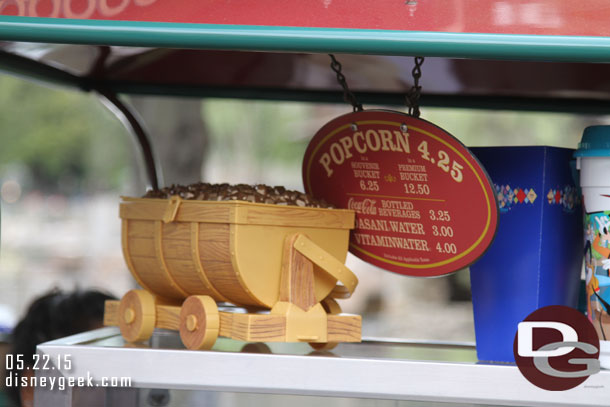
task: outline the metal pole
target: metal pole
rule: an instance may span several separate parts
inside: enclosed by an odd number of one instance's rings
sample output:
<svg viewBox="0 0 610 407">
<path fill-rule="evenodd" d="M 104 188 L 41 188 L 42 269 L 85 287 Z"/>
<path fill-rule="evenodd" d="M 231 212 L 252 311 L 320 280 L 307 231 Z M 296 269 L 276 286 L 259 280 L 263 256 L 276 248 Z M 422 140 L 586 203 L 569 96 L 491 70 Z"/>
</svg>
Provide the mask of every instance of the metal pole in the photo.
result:
<svg viewBox="0 0 610 407">
<path fill-rule="evenodd" d="M 100 96 L 101 101 L 109 110 L 115 114 L 134 136 L 140 148 L 146 171 L 148 182 L 148 189 L 159 190 L 159 180 L 157 168 L 148 136 L 140 120 L 133 109 L 120 100 L 114 92 L 104 89 L 95 89 Z"/>
</svg>

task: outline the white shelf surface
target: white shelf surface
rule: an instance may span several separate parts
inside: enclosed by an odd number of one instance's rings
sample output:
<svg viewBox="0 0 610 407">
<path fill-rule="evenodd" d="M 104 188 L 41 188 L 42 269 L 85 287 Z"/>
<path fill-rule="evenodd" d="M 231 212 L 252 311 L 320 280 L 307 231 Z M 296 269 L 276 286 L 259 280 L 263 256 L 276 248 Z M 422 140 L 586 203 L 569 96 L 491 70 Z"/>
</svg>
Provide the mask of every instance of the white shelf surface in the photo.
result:
<svg viewBox="0 0 610 407">
<path fill-rule="evenodd" d="M 37 372 L 38 376 L 47 374 L 80 377 L 86 377 L 88 373 L 95 378 L 108 377 L 132 377 L 132 387 L 143 389 L 175 389 L 207 391 L 369 399 L 404 400 L 421 402 L 505 406 L 610 406 L 610 371 L 604 370 L 590 377 L 582 385 L 567 391 L 553 392 L 540 389 L 526 381 L 515 366 L 477 363 L 474 344 L 383 340 L 367 340 L 357 344 L 341 344 L 332 351 L 315 352 L 306 344 L 267 343 L 254 345 L 220 338 L 212 351 L 190 351 L 182 348 L 177 333 L 166 331 L 156 331 L 149 344 L 135 345 L 124 343 L 117 328 L 104 328 L 38 345 L 39 354 L 49 354 L 51 362 L 70 354 L 73 367 L 68 371 Z M 50 394 L 43 389 L 36 389 L 37 397 L 46 397 Z"/>
</svg>

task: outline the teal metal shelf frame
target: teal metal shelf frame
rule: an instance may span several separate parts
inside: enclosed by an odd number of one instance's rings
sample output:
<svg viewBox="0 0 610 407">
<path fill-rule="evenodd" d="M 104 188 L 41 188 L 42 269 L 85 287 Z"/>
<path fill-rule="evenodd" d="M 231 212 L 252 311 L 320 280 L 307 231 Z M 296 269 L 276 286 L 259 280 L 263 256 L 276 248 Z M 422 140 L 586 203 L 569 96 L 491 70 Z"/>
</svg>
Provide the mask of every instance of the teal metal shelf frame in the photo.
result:
<svg viewBox="0 0 610 407">
<path fill-rule="evenodd" d="M 509 59 L 547 61 L 610 62 L 610 37 L 565 36 L 427 32 L 387 30 L 252 26 L 116 21 L 43 18 L 0 16 L 0 39 L 7 41 L 147 47 L 265 51 L 284 52 L 372 54 L 381 55 L 414 55 L 458 58 Z"/>
</svg>

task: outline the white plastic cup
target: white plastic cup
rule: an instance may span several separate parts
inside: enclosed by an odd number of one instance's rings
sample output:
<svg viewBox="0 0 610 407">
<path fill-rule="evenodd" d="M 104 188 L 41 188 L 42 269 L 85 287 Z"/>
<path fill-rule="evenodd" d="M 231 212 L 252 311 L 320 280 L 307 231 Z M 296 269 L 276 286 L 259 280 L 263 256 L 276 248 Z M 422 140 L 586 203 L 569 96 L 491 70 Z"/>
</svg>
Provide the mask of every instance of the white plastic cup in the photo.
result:
<svg viewBox="0 0 610 407">
<path fill-rule="evenodd" d="M 610 148 L 607 157 L 585 156 L 576 156 L 577 164 L 577 169 L 580 173 L 580 185 L 582 192 L 585 213 L 589 213 L 606 211 L 610 211 Z M 608 126 L 608 135 L 610 140 L 610 126 Z M 575 153 L 577 154 L 582 150 L 579 150 Z"/>
<path fill-rule="evenodd" d="M 579 172 L 580 185 L 582 192 L 584 214 L 585 266 L 587 315 L 597 330 L 601 342 L 600 363 L 605 369 L 610 369 L 610 305 L 610 248 L 610 126 L 590 126 L 585 129 L 579 148 L 574 154 L 576 161 L 576 167 Z"/>
<path fill-rule="evenodd" d="M 605 369 L 610 369 L 610 341 L 600 341 L 600 357 L 599 355 L 600 366 Z"/>
</svg>

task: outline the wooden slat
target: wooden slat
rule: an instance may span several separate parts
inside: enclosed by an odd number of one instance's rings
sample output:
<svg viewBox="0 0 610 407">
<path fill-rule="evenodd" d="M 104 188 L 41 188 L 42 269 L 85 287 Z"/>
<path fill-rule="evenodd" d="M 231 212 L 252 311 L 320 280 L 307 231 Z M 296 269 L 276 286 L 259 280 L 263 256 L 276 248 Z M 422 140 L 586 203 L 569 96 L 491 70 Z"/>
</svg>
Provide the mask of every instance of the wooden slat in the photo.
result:
<svg viewBox="0 0 610 407">
<path fill-rule="evenodd" d="M 178 331 L 180 327 L 180 306 L 158 305 L 156 307 L 156 320 L 155 327 L 165 329 L 175 330 Z"/>
<path fill-rule="evenodd" d="M 133 256 L 144 257 L 155 258 L 154 240 L 151 235 L 149 238 L 129 238 L 128 242 L 130 254 Z"/>
<path fill-rule="evenodd" d="M 190 223 L 182 222 L 172 222 L 170 223 L 164 224 L 163 235 L 164 239 L 173 240 L 175 239 L 180 240 L 190 240 Z"/>
<path fill-rule="evenodd" d="M 202 201 L 183 201 L 176 217 L 176 221 L 189 222 L 193 222 L 226 223 L 230 223 L 230 206 L 220 205 L 214 202 Z"/>
<path fill-rule="evenodd" d="M 106 300 L 104 306 L 104 311 L 103 326 L 119 326 L 119 311 L 120 301 L 116 300 Z"/>
<path fill-rule="evenodd" d="M 202 294 L 206 294 L 212 297 L 216 302 L 228 302 L 229 300 L 213 285 L 203 267 L 199 249 L 200 229 L 198 223 L 192 222 L 190 225 L 190 241 L 193 249 L 191 253 L 191 260 L 195 268 L 195 274 L 205 288 Z"/>
<path fill-rule="evenodd" d="M 284 244 L 281 269 L 279 301 L 289 302 L 301 308 L 303 311 L 307 311 L 316 304 L 314 286 L 313 263 L 294 248 L 294 243 L 300 235 L 298 234 L 286 236 Z"/>
<path fill-rule="evenodd" d="M 169 259 L 183 260 L 192 259 L 192 252 L 191 243 L 190 239 L 184 240 L 170 239 L 166 239 L 164 235 L 162 242 L 163 250 L 163 256 L 166 261 Z"/>
<path fill-rule="evenodd" d="M 166 258 L 165 262 L 169 270 L 172 270 L 172 275 L 175 281 L 190 295 L 212 295 L 208 289 L 203 283 L 200 278 L 195 265 L 192 260 L 179 260 Z"/>
<path fill-rule="evenodd" d="M 224 337 L 231 338 L 232 327 L 233 321 L 233 317 L 235 314 L 231 312 L 220 311 L 219 314 L 220 322 L 219 331 L 219 335 Z"/>
<path fill-rule="evenodd" d="M 163 221 L 155 221 L 154 245 L 158 266 L 157 268 L 158 278 L 165 280 L 165 284 L 180 294 L 180 298 L 184 299 L 184 298 L 188 297 L 188 293 L 174 278 L 171 271 L 169 270 L 165 261 L 165 256 L 163 248 L 164 239 L 163 238 Z M 162 291 L 157 293 L 164 297 L 164 292 Z"/>
<path fill-rule="evenodd" d="M 143 222 L 127 220 L 122 220 L 121 225 L 122 230 L 121 235 L 122 249 L 124 258 L 130 272 L 139 285 L 151 292 L 153 292 L 150 287 L 146 284 L 138 274 L 138 272 L 133 262 L 132 256 L 129 245 L 129 239 L 130 233 L 134 236 L 138 237 L 138 232 L 133 232 L 134 224 L 136 224 L 135 229 L 143 231 L 150 226 L 152 231 L 152 222 L 148 221 Z M 141 224 L 147 224 L 145 226 Z M 147 236 L 151 236 L 149 233 Z"/>
<path fill-rule="evenodd" d="M 250 315 L 251 326 L 248 338 L 248 341 L 260 342 L 271 341 L 285 341 L 286 324 L 284 316 L 274 315 Z"/>
<path fill-rule="evenodd" d="M 329 228 L 350 229 L 354 227 L 355 214 L 352 210 L 334 209 L 309 208 L 252 203 L 248 202 L 224 201 L 219 202 L 209 201 L 197 201 L 185 200 L 181 203 L 174 220 L 180 222 L 198 222 L 294 226 Z M 154 199 L 123 198 L 120 208 L 120 217 L 124 219 L 157 220 L 162 219 L 167 209 L 170 200 Z"/>
<path fill-rule="evenodd" d="M 339 315 L 328 315 L 327 320 L 328 334 L 327 338 L 328 342 L 361 342 L 361 316 L 357 315 L 343 314 Z"/>
<path fill-rule="evenodd" d="M 185 298 L 185 294 L 181 291 L 174 288 L 174 283 L 167 278 L 165 273 L 161 270 L 157 259 L 153 258 L 132 256 L 131 261 L 133 267 L 144 287 L 147 287 L 147 290 L 162 297 L 176 299 L 181 299 Z"/>
<path fill-rule="evenodd" d="M 230 223 L 230 206 L 223 205 L 219 205 L 215 202 L 201 201 L 182 201 L 174 219 L 175 221 L 184 222 L 189 222 L 193 221 L 217 223 Z M 169 200 L 154 199 L 124 199 L 120 206 L 120 218 L 125 219 L 152 220 L 161 220 L 166 212 Z"/>
<path fill-rule="evenodd" d="M 210 242 L 229 242 L 230 227 L 229 224 L 198 223 L 199 231 L 199 241 Z"/>
<path fill-rule="evenodd" d="M 285 340 L 285 330 L 286 326 L 285 317 L 279 315 L 261 314 L 233 314 L 232 327 L 231 332 L 229 337 L 238 340 L 260 342 L 280 342 Z"/>
<path fill-rule="evenodd" d="M 150 221 L 144 220 L 130 220 L 128 223 L 129 227 L 127 236 L 130 238 L 152 238 L 154 231 L 154 223 Z"/>
<path fill-rule="evenodd" d="M 230 302 L 239 305 L 262 305 L 249 295 L 243 286 L 232 263 L 232 259 L 230 243 L 231 228 L 229 225 L 207 224 L 199 224 L 199 243 L 198 247 L 201 264 L 207 278 L 213 287 Z M 211 236 L 215 236 L 215 240 L 208 240 Z"/>
<path fill-rule="evenodd" d="M 260 305 L 251 299 L 243 289 L 237 279 L 231 262 L 219 262 L 202 260 L 202 264 L 206 274 L 213 286 L 232 303 L 239 305 Z"/>
<path fill-rule="evenodd" d="M 229 241 L 199 241 L 199 251 L 202 261 L 206 262 L 210 261 L 215 262 L 226 262 L 231 260 L 230 251 L 230 246 Z"/>
<path fill-rule="evenodd" d="M 354 212 L 350 210 L 346 210 L 311 208 L 305 208 L 289 206 L 265 205 L 255 205 L 253 206 L 240 206 L 238 211 L 246 213 L 242 215 L 238 213 L 236 223 L 245 224 L 289 226 L 296 226 L 341 229 L 353 229 L 355 222 L 355 216 Z"/>
</svg>

